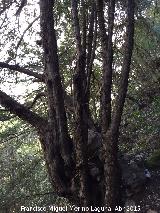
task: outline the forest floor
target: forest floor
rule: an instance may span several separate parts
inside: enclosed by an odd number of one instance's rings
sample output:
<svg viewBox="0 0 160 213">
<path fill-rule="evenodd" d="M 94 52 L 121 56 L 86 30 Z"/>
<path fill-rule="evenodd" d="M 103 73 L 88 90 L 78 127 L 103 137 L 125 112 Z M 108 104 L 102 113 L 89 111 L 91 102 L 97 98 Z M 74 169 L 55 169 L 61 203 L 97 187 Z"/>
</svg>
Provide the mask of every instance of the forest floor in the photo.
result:
<svg viewBox="0 0 160 213">
<path fill-rule="evenodd" d="M 152 167 L 148 168 L 148 165 L 147 167 L 151 175 L 151 177 L 147 184 L 146 183 L 145 189 L 143 186 L 143 190 L 138 192 L 137 194 L 134 194 L 133 199 L 135 202 L 136 206 L 138 206 L 139 205 L 141 210 L 138 212 L 143 213 L 160 213 L 160 165 L 157 167 Z M 160 150 L 160 139 L 159 134 L 152 137 L 150 137 L 147 142 L 146 146 L 144 150 L 136 150 L 138 151 L 130 155 L 129 156 L 129 161 L 132 160 L 135 162 L 136 162 L 136 156 L 140 156 L 139 162 L 141 167 L 145 169 L 146 165 L 143 163 L 148 159 L 157 151 Z M 147 146 L 147 150 L 146 148 Z"/>
<path fill-rule="evenodd" d="M 154 170 L 150 171 L 151 175 L 151 179 L 150 181 L 145 188 L 145 190 L 137 196 L 137 200 L 136 204 L 141 206 L 141 213 L 160 213 L 160 169 L 156 170 Z"/>
</svg>

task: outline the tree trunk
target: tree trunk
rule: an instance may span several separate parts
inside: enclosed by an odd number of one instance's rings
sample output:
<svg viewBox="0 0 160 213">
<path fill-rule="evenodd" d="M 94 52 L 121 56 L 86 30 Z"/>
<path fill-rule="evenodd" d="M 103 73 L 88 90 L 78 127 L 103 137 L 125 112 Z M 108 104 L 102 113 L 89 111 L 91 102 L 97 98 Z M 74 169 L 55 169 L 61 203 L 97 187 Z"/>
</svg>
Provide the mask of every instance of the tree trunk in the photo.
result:
<svg viewBox="0 0 160 213">
<path fill-rule="evenodd" d="M 120 83 L 114 112 L 112 117 L 111 93 L 112 83 L 113 49 L 112 44 L 114 21 L 115 1 L 110 0 L 108 10 L 108 35 L 105 26 L 105 18 L 103 10 L 103 0 L 97 0 L 97 12 L 93 12 L 96 5 L 93 5 L 91 16 L 92 19 L 90 23 L 88 38 L 92 39 L 87 43 L 87 31 L 86 11 L 83 11 L 82 25 L 82 30 L 80 29 L 78 7 L 78 0 L 72 0 L 72 14 L 76 45 L 77 55 L 77 59 L 74 80 L 74 114 L 75 118 L 74 135 L 73 140 L 69 134 L 67 116 L 64 101 L 64 90 L 62 86 L 59 68 L 59 64 L 56 35 L 54 27 L 54 21 L 53 12 L 54 0 L 40 0 L 40 16 L 42 41 L 44 53 L 45 76 L 32 73 L 25 69 L 5 64 L 0 64 L 1 65 L 10 69 L 19 69 L 20 72 L 29 74 L 45 82 L 47 90 L 48 100 L 48 118 L 45 119 L 33 112 L 28 108 L 22 105 L 0 90 L 0 104 L 8 110 L 35 127 L 39 135 L 50 180 L 55 191 L 58 195 L 66 197 L 72 202 L 76 203 L 81 206 L 107 206 L 112 208 L 112 212 L 115 212 L 115 207 L 121 203 L 121 176 L 118 163 L 118 145 L 119 129 L 125 100 L 127 91 L 129 74 L 133 47 L 134 27 L 134 0 L 128 0 L 127 13 L 127 21 L 124 56 Z M 97 137 L 93 138 L 94 143 L 89 143 L 91 137 L 94 131 L 90 134 L 90 126 L 89 121 L 91 117 L 89 113 L 90 83 L 92 67 L 96 48 L 96 39 L 97 34 L 93 36 L 94 21 L 95 23 L 95 32 L 97 32 L 96 21 L 97 13 L 98 13 L 100 36 L 101 36 L 103 67 L 103 71 L 102 108 L 101 125 L 102 133 L 95 134 L 101 134 L 102 142 L 100 146 L 103 151 L 103 160 L 98 152 L 97 143 L 99 143 Z M 85 1 L 81 1 L 82 5 L 82 10 L 86 8 Z M 93 151 L 94 146 L 97 148 Z"/>
<path fill-rule="evenodd" d="M 121 202 L 121 175 L 119 166 L 118 161 L 118 145 L 119 131 L 123 109 L 127 91 L 131 60 L 133 48 L 134 38 L 134 0 L 128 0 L 127 3 L 127 24 L 126 31 L 125 46 L 123 63 L 122 68 L 121 78 L 119 87 L 118 96 L 116 102 L 115 112 L 112 119 L 111 126 L 108 130 L 104 137 L 105 160 L 105 164 L 104 168 L 105 172 L 105 178 L 106 188 L 105 203 L 113 208 L 113 213 L 115 208 L 118 205 L 123 205 Z"/>
<path fill-rule="evenodd" d="M 56 35 L 55 33 L 54 24 L 53 11 L 54 1 L 46 0 L 40 0 L 40 18 L 41 28 L 42 42 L 44 53 L 45 75 L 45 80 L 47 88 L 48 100 L 48 113 L 49 121 L 48 128 L 41 135 L 43 147 L 47 164 L 48 170 L 57 192 L 61 194 L 65 194 L 69 193 L 69 189 L 71 186 L 71 181 L 73 174 L 74 167 L 73 154 L 73 144 L 68 132 L 68 127 L 65 107 L 64 102 L 64 96 L 59 69 L 59 64 Z"/>
<path fill-rule="evenodd" d="M 105 203 L 106 205 L 111 207 L 112 208 L 112 212 L 114 212 L 115 207 L 119 205 L 122 206 L 123 206 L 121 199 L 122 198 L 121 189 L 121 176 L 119 164 L 118 159 L 118 133 L 113 130 L 115 129 L 111 129 L 109 130 L 108 130 L 103 139 L 105 141 L 104 150 L 105 154 L 104 161 L 104 169 L 106 193 L 105 194 Z"/>
</svg>

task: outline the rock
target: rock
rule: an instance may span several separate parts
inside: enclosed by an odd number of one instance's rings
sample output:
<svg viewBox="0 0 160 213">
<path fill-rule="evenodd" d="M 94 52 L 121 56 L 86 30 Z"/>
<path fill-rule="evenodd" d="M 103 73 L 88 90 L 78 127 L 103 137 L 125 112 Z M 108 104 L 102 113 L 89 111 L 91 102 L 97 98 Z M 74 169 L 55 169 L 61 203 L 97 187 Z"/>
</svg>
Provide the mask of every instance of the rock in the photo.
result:
<svg viewBox="0 0 160 213">
<path fill-rule="evenodd" d="M 132 161 L 126 161 L 125 159 L 121 159 L 120 162 L 120 164 L 122 172 L 122 179 L 126 194 L 126 197 L 131 197 L 136 194 L 144 190 L 145 186 L 147 182 L 147 179 L 145 175 L 144 169 L 142 166 L 142 168 L 137 165 L 136 162 Z M 148 169 L 147 171 L 149 172 Z"/>
<path fill-rule="evenodd" d="M 151 177 L 151 175 L 148 169 L 145 169 L 144 172 L 146 178 L 150 179 Z"/>
<path fill-rule="evenodd" d="M 119 161 L 122 173 L 122 181 L 126 196 L 124 197 L 130 198 L 134 195 L 142 191 L 145 187 L 149 175 L 149 171 L 144 169 L 143 164 L 141 167 L 141 163 L 143 159 L 143 155 L 139 154 L 140 155 L 134 156 L 134 160 L 129 159 L 128 155 L 124 156 L 119 156 Z M 94 180 L 100 181 L 98 180 L 102 179 L 100 178 L 103 173 L 103 168 L 102 163 L 103 159 L 102 155 L 102 141 L 101 134 L 93 130 L 89 130 L 88 135 L 88 148 L 87 150 L 89 158 L 89 163 L 90 173 Z"/>
</svg>

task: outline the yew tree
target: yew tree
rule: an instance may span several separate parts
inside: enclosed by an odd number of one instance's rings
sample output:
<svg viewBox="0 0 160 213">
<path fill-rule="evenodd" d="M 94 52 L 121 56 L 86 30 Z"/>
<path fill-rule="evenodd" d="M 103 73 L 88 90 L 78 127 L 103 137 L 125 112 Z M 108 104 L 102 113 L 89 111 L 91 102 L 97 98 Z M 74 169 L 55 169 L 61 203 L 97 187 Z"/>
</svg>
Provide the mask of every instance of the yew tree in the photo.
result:
<svg viewBox="0 0 160 213">
<path fill-rule="evenodd" d="M 39 2 L 40 14 L 28 26 L 19 38 L 17 45 L 13 43 L 9 53 L 9 57 L 0 62 L 1 72 L 8 72 L 8 75 L 21 74 L 23 78 L 26 75 L 32 77 L 32 81 L 40 83 L 42 90 L 36 96 L 31 104 L 23 103 L 15 99 L 12 95 L 5 92 L 3 87 L 0 91 L 0 100 L 1 110 L 5 110 L 17 116 L 27 122 L 37 131 L 43 152 L 49 179 L 57 195 L 65 197 L 71 202 L 81 206 L 102 206 L 106 205 L 112 207 L 112 213 L 117 205 L 122 205 L 121 200 L 121 173 L 118 160 L 118 143 L 121 120 L 127 92 L 134 40 L 135 4 L 134 0 L 121 1 L 109 0 L 108 1 L 100 0 L 91 1 L 77 0 L 66 1 L 40 0 Z M 13 6 L 18 8 L 14 14 L 17 19 L 21 20 L 23 11 L 32 2 L 22 1 L 18 2 L 9 0 L 1 3 L 2 9 L 0 13 L 2 22 L 1 29 L 5 35 L 5 14 L 9 8 Z M 39 40 L 37 40 L 31 51 L 23 40 L 26 32 L 30 30 L 36 21 L 40 25 Z M 34 54 L 35 57 L 39 57 L 39 63 L 33 66 L 32 61 L 27 62 L 29 66 L 25 66 L 24 58 L 27 51 Z M 34 106 L 41 101 L 40 97 L 45 97 L 43 101 L 47 107 L 47 112 L 35 110 Z M 124 54 L 117 63 L 117 58 L 116 54 L 118 47 Z M 57 21 L 62 28 L 59 31 Z M 16 61 L 17 56 L 22 63 Z M 0 49 L 3 54 L 5 50 Z M 18 51 L 21 45 L 21 52 Z M 114 80 L 117 75 L 118 80 Z M 24 55 L 22 53 L 24 47 Z M 116 32 L 119 32 L 118 37 Z M 66 33 L 68 36 L 66 40 Z"/>
</svg>

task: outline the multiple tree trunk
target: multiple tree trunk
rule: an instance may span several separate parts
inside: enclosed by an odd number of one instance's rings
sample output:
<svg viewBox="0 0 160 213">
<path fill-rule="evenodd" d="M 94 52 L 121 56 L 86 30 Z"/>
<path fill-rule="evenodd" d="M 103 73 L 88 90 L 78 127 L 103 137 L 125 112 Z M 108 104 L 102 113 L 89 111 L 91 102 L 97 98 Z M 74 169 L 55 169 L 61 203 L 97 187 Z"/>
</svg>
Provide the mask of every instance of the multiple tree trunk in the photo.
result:
<svg viewBox="0 0 160 213">
<path fill-rule="evenodd" d="M 37 129 L 42 146 L 50 180 L 54 188 L 59 195 L 67 197 L 71 201 L 77 203 L 82 206 L 102 206 L 106 205 L 112 207 L 112 213 L 116 205 L 121 205 L 121 177 L 118 162 L 118 145 L 119 129 L 125 100 L 127 91 L 132 52 L 133 48 L 134 28 L 134 0 L 127 0 L 127 17 L 126 34 L 124 43 L 125 47 L 120 84 L 115 106 L 113 110 L 111 97 L 112 87 L 113 65 L 113 47 L 112 43 L 113 37 L 115 7 L 116 3 L 112 0 L 108 0 L 108 29 L 106 29 L 104 10 L 105 1 L 101 0 L 97 0 L 91 4 L 89 24 L 87 18 L 87 13 L 88 9 L 85 1 L 81 1 L 80 7 L 83 12 L 82 23 L 80 27 L 78 4 L 78 0 L 71 0 L 72 17 L 77 53 L 77 58 L 73 84 L 74 84 L 74 95 L 73 102 L 75 119 L 73 139 L 69 134 L 65 103 L 65 95 L 60 76 L 59 64 L 56 34 L 54 27 L 54 16 L 53 12 L 54 4 L 54 0 L 40 0 L 40 18 L 42 42 L 44 53 L 44 60 L 45 72 L 43 77 L 34 73 L 31 75 L 45 82 L 47 90 L 48 100 L 48 118 L 46 119 L 41 117 L 16 101 L 0 90 L 0 104 L 10 111 L 29 123 Z M 97 26 L 97 18 L 98 16 L 99 34 L 101 39 L 103 66 L 102 76 L 103 74 L 101 97 L 101 122 L 102 150 L 103 156 L 98 158 L 99 162 L 95 162 L 95 168 L 100 161 L 102 172 L 100 181 L 94 178 L 90 170 L 90 156 L 88 156 L 88 137 L 91 126 L 89 121 L 91 120 L 91 113 L 89 109 L 90 89 L 90 83 L 96 46 Z M 22 72 L 30 72 L 25 70 L 8 65 L 9 69 L 18 69 Z M 5 63 L 0 63 L 3 67 L 7 66 Z"/>
</svg>

